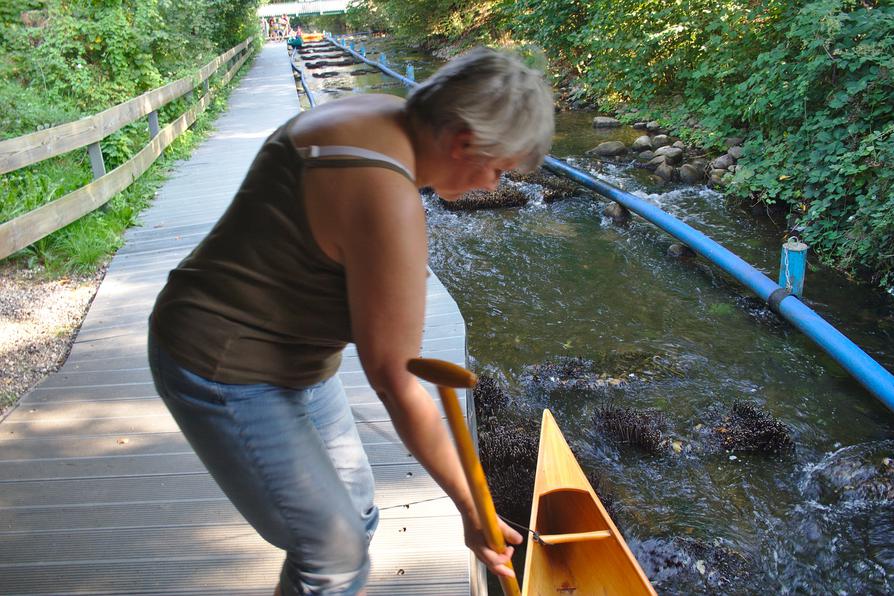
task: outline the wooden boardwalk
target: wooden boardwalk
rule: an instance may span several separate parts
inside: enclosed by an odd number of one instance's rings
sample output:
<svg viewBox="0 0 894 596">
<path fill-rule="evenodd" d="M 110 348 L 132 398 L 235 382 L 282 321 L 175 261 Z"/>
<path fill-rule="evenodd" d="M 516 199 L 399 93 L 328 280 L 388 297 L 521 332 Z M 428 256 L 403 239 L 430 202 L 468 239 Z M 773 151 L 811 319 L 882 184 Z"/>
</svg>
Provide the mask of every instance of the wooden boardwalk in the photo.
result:
<svg viewBox="0 0 894 596">
<path fill-rule="evenodd" d="M 111 264 L 64 367 L 31 391 L 0 425 L 0 595 L 23 594 L 271 594 L 283 559 L 281 552 L 262 541 L 225 498 L 191 450 L 154 390 L 145 356 L 146 317 L 168 273 L 209 230 L 229 202 L 263 139 L 299 109 L 285 44 L 267 45 L 230 99 L 229 110 L 217 122 L 217 132 L 178 167 Z M 470 557 L 463 545 L 461 522 L 450 501 L 401 445 L 385 411 L 364 379 L 355 352 L 349 347 L 340 372 L 374 468 L 382 520 L 372 546 L 373 569 L 369 594 L 450 596 L 470 593 Z M 430 277 L 423 354 L 465 363 L 464 323 L 455 303 L 434 275 Z"/>
</svg>

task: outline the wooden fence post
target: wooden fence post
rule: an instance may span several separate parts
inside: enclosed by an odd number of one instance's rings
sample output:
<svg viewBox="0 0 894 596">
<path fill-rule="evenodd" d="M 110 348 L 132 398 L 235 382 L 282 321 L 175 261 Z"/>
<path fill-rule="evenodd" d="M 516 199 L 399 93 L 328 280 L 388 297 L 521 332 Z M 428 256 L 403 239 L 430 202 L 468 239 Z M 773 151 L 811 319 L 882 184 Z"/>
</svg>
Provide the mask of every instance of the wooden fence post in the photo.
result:
<svg viewBox="0 0 894 596">
<path fill-rule="evenodd" d="M 94 179 L 102 177 L 106 172 L 104 161 L 99 141 L 88 145 L 88 152 L 91 164 L 91 167 Z"/>
<path fill-rule="evenodd" d="M 149 113 L 148 118 L 149 132 L 150 140 L 154 138 L 158 135 L 160 129 L 159 127 L 158 112 L 159 111 L 155 110 Z"/>
</svg>

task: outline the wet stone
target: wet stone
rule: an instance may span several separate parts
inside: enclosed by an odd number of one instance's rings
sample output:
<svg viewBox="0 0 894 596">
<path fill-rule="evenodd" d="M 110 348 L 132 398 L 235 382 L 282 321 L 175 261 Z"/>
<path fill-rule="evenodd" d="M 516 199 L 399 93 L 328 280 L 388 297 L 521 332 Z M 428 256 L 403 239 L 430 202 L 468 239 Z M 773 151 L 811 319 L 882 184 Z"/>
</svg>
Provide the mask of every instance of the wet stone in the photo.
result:
<svg viewBox="0 0 894 596">
<path fill-rule="evenodd" d="M 692 258 L 696 256 L 693 250 L 684 244 L 678 243 L 674 243 L 669 246 L 666 254 L 671 257 L 679 259 L 688 258 Z"/>
<path fill-rule="evenodd" d="M 549 390 L 557 389 L 594 390 L 620 386 L 636 381 L 647 382 L 683 377 L 685 373 L 684 366 L 663 354 L 636 350 L 622 352 L 614 351 L 599 355 L 593 360 L 577 357 L 560 357 L 527 367 L 521 378 L 523 383 L 537 385 Z"/>
<path fill-rule="evenodd" d="M 605 216 L 610 218 L 616 224 L 622 224 L 628 222 L 631 217 L 630 211 L 622 205 L 613 202 L 607 206 L 603 212 Z"/>
<path fill-rule="evenodd" d="M 709 540 L 678 536 L 670 538 L 654 538 L 630 544 L 632 550 L 658 592 L 664 594 L 692 594 L 692 585 L 704 585 L 706 594 L 750 594 L 760 582 L 758 567 L 753 560 L 725 543 L 722 539 Z"/>
<path fill-rule="evenodd" d="M 660 134 L 652 137 L 652 147 L 656 149 L 673 144 L 671 140 L 667 135 Z"/>
<path fill-rule="evenodd" d="M 841 504 L 852 508 L 861 507 L 894 506 L 894 441 L 889 440 L 845 447 L 827 456 L 812 468 L 807 494 L 825 505 Z"/>
<path fill-rule="evenodd" d="M 653 149 L 652 138 L 647 135 L 643 135 L 635 139 L 631 147 L 632 151 L 638 152 Z"/>
<path fill-rule="evenodd" d="M 656 175 L 667 181 L 672 181 L 677 178 L 677 174 L 676 169 L 667 163 L 663 163 L 657 167 L 655 171 Z"/>
<path fill-rule="evenodd" d="M 655 156 L 664 156 L 667 163 L 673 165 L 677 165 L 682 161 L 683 151 L 682 149 L 670 146 L 663 146 L 654 151 Z"/>
<path fill-rule="evenodd" d="M 611 157 L 623 154 L 627 152 L 627 148 L 623 142 L 619 141 L 604 141 L 594 148 L 587 151 L 588 154 L 593 154 L 606 157 Z"/>
<path fill-rule="evenodd" d="M 618 127 L 622 124 L 616 118 L 600 116 L 594 118 L 592 125 L 595 128 L 613 128 Z"/>
<path fill-rule="evenodd" d="M 702 182 L 704 179 L 704 174 L 703 170 L 692 164 L 683 164 L 680 168 L 679 173 L 681 181 L 686 184 L 696 184 Z"/>
</svg>

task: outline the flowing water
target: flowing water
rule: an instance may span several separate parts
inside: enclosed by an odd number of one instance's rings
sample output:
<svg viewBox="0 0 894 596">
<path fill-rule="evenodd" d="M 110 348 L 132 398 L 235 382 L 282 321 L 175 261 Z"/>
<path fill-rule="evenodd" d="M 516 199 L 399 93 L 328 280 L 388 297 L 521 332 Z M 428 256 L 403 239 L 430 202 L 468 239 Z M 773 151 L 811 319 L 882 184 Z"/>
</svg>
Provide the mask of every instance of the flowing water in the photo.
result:
<svg viewBox="0 0 894 596">
<path fill-rule="evenodd" d="M 539 421 L 541 408 L 550 407 L 584 467 L 601 477 L 599 491 L 612 497 L 615 519 L 659 593 L 724 593 L 865 594 L 894 592 L 894 463 L 894 415 L 797 330 L 777 319 L 743 288 L 708 263 L 680 261 L 665 255 L 673 239 L 641 218 L 619 228 L 601 215 L 607 202 L 590 194 L 547 205 L 535 196 L 527 207 L 479 212 L 447 212 L 434 197 L 424 198 L 430 226 L 430 265 L 456 299 L 467 323 L 470 364 L 476 372 L 498 378 L 518 405 L 518 415 Z M 728 204 L 721 195 L 704 187 L 670 186 L 657 193 L 628 165 L 608 165 L 586 158 L 584 152 L 606 138 L 629 140 L 640 132 L 627 129 L 602 132 L 590 128 L 591 113 L 559 113 L 553 153 L 653 203 L 705 233 L 775 280 L 782 228 Z M 890 370 L 894 370 L 894 299 L 871 288 L 854 284 L 812 261 L 806 281 L 805 302 Z M 790 427 L 795 448 L 780 455 L 736 453 L 703 448 L 708 427 L 738 400 L 756 404 Z M 593 415 L 607 404 L 662 412 L 672 447 L 656 455 L 608 439 L 594 426 Z M 617 381 L 597 390 L 550 390 L 530 385 L 530 367 L 565 356 L 610 364 Z M 350 92 L 403 93 L 403 88 L 379 75 L 327 79 L 323 84 Z M 398 50 L 391 64 L 414 61 L 419 79 L 432 69 L 432 59 Z"/>
</svg>

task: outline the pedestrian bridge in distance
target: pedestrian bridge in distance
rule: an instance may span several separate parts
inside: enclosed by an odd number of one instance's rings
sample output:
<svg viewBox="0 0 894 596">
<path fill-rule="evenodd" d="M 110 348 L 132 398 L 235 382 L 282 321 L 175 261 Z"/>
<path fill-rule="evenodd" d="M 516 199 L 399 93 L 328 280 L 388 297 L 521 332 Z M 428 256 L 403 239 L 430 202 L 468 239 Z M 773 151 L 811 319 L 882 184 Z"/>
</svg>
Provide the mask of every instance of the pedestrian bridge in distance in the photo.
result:
<svg viewBox="0 0 894 596">
<path fill-rule="evenodd" d="M 336 14 L 344 13 L 348 4 L 348 0 L 317 0 L 319 1 L 274 3 L 262 5 L 258 8 L 257 13 L 258 17 L 270 17 L 284 15 L 292 15 L 296 16 L 307 15 L 313 15 Z"/>
</svg>

